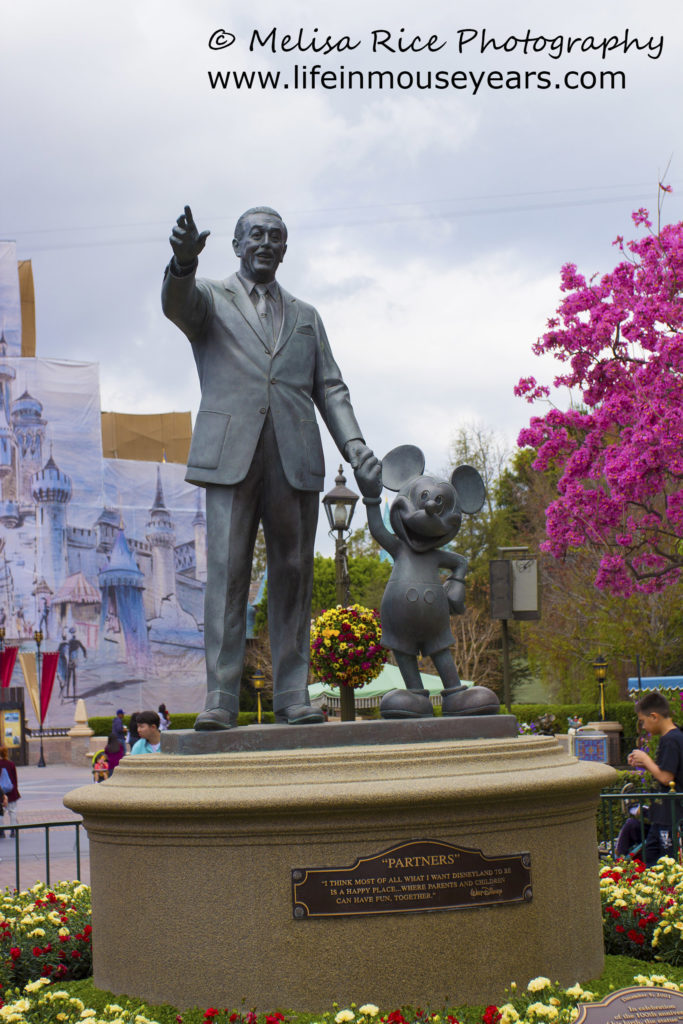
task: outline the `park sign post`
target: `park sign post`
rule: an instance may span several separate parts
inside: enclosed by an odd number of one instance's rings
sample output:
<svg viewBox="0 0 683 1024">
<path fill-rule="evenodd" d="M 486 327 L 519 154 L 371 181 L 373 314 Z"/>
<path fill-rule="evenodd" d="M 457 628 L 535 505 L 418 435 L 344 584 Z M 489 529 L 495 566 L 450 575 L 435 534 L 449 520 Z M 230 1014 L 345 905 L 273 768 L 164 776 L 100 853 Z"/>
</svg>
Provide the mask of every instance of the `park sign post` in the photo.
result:
<svg viewBox="0 0 683 1024">
<path fill-rule="evenodd" d="M 501 558 L 490 561 L 490 602 L 492 619 L 501 619 L 503 647 L 503 678 L 504 700 L 509 714 L 511 709 L 508 619 L 527 620 L 535 620 L 540 618 L 540 607 L 538 577 L 538 561 L 536 556 L 529 556 L 527 546 L 498 548 Z"/>
</svg>

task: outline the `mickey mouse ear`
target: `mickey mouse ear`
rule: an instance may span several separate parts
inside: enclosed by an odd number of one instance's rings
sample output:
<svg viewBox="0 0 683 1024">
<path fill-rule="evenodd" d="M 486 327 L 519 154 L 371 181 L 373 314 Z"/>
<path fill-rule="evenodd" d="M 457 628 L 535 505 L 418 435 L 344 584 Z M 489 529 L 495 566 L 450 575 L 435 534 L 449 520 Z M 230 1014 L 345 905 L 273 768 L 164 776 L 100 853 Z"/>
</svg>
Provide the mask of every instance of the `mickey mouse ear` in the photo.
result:
<svg viewBox="0 0 683 1024">
<path fill-rule="evenodd" d="M 413 477 L 421 475 L 424 469 L 425 461 L 422 451 L 414 445 L 402 445 L 391 450 L 382 460 L 382 482 L 384 487 L 397 492 L 409 480 Z"/>
<path fill-rule="evenodd" d="M 454 470 L 451 476 L 451 482 L 457 493 L 460 505 L 463 511 L 469 514 L 477 513 L 483 506 L 486 494 L 485 485 L 478 471 L 474 467 L 463 465 Z"/>
</svg>

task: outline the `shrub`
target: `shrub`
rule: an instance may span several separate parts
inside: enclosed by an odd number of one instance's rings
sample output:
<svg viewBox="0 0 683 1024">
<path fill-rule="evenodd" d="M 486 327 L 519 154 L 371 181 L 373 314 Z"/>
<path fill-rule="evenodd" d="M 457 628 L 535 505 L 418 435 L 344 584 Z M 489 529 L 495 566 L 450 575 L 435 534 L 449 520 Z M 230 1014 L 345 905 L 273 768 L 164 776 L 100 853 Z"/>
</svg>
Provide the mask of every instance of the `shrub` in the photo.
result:
<svg viewBox="0 0 683 1024">
<path fill-rule="evenodd" d="M 0 982 L 3 988 L 21 986 L 42 977 L 51 980 L 66 980 L 86 977 L 92 973 L 90 887 L 78 882 L 60 882 L 51 888 L 41 881 L 28 890 L 10 893 L 6 891 L 0 902 Z"/>
<path fill-rule="evenodd" d="M 606 952 L 624 954 L 647 961 L 653 959 L 676 965 L 683 965 L 683 867 L 670 857 L 663 857 L 651 868 L 646 868 L 641 862 L 621 860 L 603 867 L 600 872 L 600 880 L 605 948 Z"/>
<path fill-rule="evenodd" d="M 88 719 L 88 725 L 94 732 L 96 736 L 107 736 L 111 733 L 113 718 L 108 716 L 94 716 Z M 181 713 L 171 714 L 171 722 L 170 726 L 171 730 L 182 729 L 193 729 L 198 712 L 192 713 Z M 238 726 L 255 723 L 257 719 L 257 712 L 240 711 L 238 715 Z M 275 717 L 273 712 L 262 712 L 262 723 L 274 723 Z M 129 726 L 130 716 L 124 716 L 124 725 Z"/>
<path fill-rule="evenodd" d="M 549 713 L 554 714 L 558 721 L 561 733 L 566 733 L 568 729 L 568 717 L 581 717 L 584 724 L 598 721 L 600 713 L 598 704 L 581 703 L 577 704 L 546 704 L 512 704 L 512 712 L 519 721 L 529 722 Z M 637 732 L 637 716 L 633 702 L 629 700 L 616 702 L 606 705 L 606 720 L 621 722 L 625 736 L 635 736 Z M 505 713 L 505 708 L 501 708 L 501 712 Z"/>
</svg>

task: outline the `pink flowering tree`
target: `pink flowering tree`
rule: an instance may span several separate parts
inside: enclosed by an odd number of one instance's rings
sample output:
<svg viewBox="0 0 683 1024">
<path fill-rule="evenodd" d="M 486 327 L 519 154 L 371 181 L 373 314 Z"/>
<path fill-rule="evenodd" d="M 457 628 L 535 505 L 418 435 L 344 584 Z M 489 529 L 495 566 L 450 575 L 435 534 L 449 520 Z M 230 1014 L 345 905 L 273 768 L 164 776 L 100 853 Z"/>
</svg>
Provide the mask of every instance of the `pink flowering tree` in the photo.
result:
<svg viewBox="0 0 683 1024">
<path fill-rule="evenodd" d="M 611 273 L 587 280 L 572 263 L 562 267 L 561 286 L 563 298 L 544 335 L 534 344 L 534 354 L 552 353 L 563 366 L 554 380 L 554 389 L 569 388 L 570 408 L 562 410 L 550 402 L 551 389 L 529 376 L 520 380 L 514 392 L 532 402 L 545 401 L 549 407 L 544 416 L 535 416 L 519 436 L 518 444 L 536 448 L 535 469 L 559 471 L 558 496 L 546 509 L 546 537 L 541 547 L 560 558 L 580 546 L 596 546 L 601 555 L 595 582 L 598 587 L 627 596 L 638 590 L 652 593 L 678 581 L 683 565 L 683 222 L 654 230 L 646 209 L 632 214 L 635 225 L 646 230 L 643 238 L 625 243 L 621 236 L 614 241 L 623 258 Z"/>
</svg>

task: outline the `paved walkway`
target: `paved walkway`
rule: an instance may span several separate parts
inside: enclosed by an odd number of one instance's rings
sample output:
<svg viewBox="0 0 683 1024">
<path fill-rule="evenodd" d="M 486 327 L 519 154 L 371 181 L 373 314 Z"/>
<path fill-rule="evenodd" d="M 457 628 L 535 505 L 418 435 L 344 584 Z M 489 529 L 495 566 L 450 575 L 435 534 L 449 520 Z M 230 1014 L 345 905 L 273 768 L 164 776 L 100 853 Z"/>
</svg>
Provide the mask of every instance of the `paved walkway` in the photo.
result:
<svg viewBox="0 0 683 1024">
<path fill-rule="evenodd" d="M 83 785 L 93 784 L 90 766 L 79 767 L 61 764 L 49 765 L 41 769 L 34 765 L 18 769 L 18 783 L 21 796 L 17 806 L 19 825 L 63 821 L 76 821 L 79 817 L 63 805 L 63 796 L 71 790 Z M 19 885 L 23 890 L 40 880 L 46 881 L 45 829 L 19 831 Z M 75 828 L 49 829 L 50 859 L 50 881 L 76 879 Z M 5 839 L 0 838 L 0 887 L 16 887 L 16 841 L 9 837 L 7 813 L 4 817 Z M 89 883 L 89 853 L 87 833 L 80 827 L 81 880 Z"/>
</svg>

